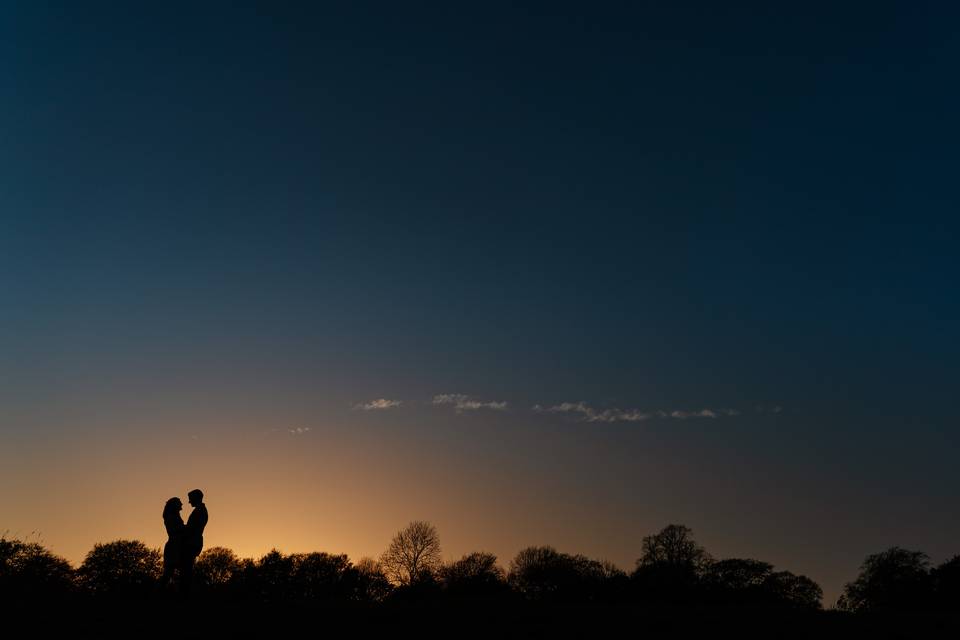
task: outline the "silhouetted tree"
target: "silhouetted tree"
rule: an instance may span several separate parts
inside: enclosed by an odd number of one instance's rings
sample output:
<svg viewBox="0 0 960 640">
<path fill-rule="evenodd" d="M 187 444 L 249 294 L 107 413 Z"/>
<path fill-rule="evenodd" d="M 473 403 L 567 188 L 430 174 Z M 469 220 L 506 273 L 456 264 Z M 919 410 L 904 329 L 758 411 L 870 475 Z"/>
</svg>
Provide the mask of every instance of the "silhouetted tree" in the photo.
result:
<svg viewBox="0 0 960 640">
<path fill-rule="evenodd" d="M 590 559 L 582 555 L 571 555 L 559 552 L 549 545 L 522 549 L 511 562 L 508 577 L 509 584 L 527 599 L 536 600 L 569 601 L 577 600 L 592 601 L 613 595 L 617 585 L 622 585 L 626 579 L 626 575 L 612 564 Z"/>
<path fill-rule="evenodd" d="M 696 597 L 701 577 L 712 561 L 708 553 L 693 540 L 691 528 L 682 525 L 670 524 L 656 534 L 644 537 L 642 544 L 642 555 L 636 562 L 636 568 L 631 577 L 638 593 L 643 599 L 664 600 L 677 602 L 688 601 Z"/>
<path fill-rule="evenodd" d="M 422 570 L 414 581 L 396 586 L 390 593 L 389 598 L 392 602 L 422 602 L 438 600 L 442 593 L 442 585 L 440 581 L 440 569 L 435 570 Z"/>
<path fill-rule="evenodd" d="M 262 586 L 258 572 L 258 561 L 248 558 L 238 559 L 238 564 L 225 589 L 218 587 L 213 590 L 222 594 L 228 594 L 232 597 L 245 600 L 262 600 Z"/>
<path fill-rule="evenodd" d="M 368 601 L 382 599 L 382 588 L 374 584 L 378 578 L 383 583 L 388 583 L 382 574 L 367 573 L 352 566 L 346 555 L 317 552 L 285 555 L 275 548 L 254 563 L 247 564 L 241 561 L 236 565 L 235 590 L 239 593 L 265 601 L 305 602 L 309 601 L 352 600 Z"/>
<path fill-rule="evenodd" d="M 609 561 L 603 560 L 596 560 L 577 554 L 572 557 L 580 579 L 580 589 L 581 597 L 593 601 L 618 601 L 626 597 L 629 587 L 629 578 L 624 571 Z"/>
<path fill-rule="evenodd" d="M 570 588 L 576 581 L 577 576 L 570 557 L 549 546 L 532 546 L 519 551 L 510 564 L 508 577 L 510 585 L 520 593 L 529 599 L 538 600 L 550 599 Z"/>
<path fill-rule="evenodd" d="M 53 554 L 38 543 L 0 537 L 0 599 L 6 603 L 12 600 L 27 600 L 33 598 L 51 599 L 66 596 L 72 591 L 74 584 L 74 571 L 66 560 Z"/>
<path fill-rule="evenodd" d="M 79 583 L 89 592 L 96 595 L 106 595 L 124 597 L 140 597 L 150 593 L 161 576 L 162 570 L 162 556 L 159 550 L 149 548 L 140 541 L 128 540 L 120 540 L 109 543 L 96 544 L 86 557 L 78 571 Z"/>
<path fill-rule="evenodd" d="M 725 589 L 738 591 L 761 587 L 773 571 L 773 566 L 768 563 L 751 559 L 730 558 L 717 561 L 708 566 L 704 573 L 704 581 L 710 585 Z"/>
<path fill-rule="evenodd" d="M 194 574 L 201 585 L 209 589 L 217 591 L 223 591 L 243 569 L 242 563 L 232 550 L 222 547 L 212 547 L 202 552 L 195 564 Z"/>
<path fill-rule="evenodd" d="M 777 606 L 816 609 L 821 608 L 822 589 L 816 583 L 805 576 L 799 576 L 787 571 L 774 572 L 772 564 L 756 560 L 732 558 L 713 562 L 704 569 L 702 577 L 702 585 L 705 597 L 712 602 L 722 604 Z"/>
<path fill-rule="evenodd" d="M 707 597 L 712 601 L 727 604 L 744 604 L 763 600 L 764 585 L 773 573 L 773 566 L 768 563 L 751 559 L 730 558 L 714 562 L 705 568 L 702 578 Z"/>
<path fill-rule="evenodd" d="M 265 601 L 282 601 L 291 599 L 293 592 L 291 581 L 293 570 L 293 560 L 276 549 L 272 550 L 260 558 L 255 564 L 252 579 L 255 589 L 260 598 Z"/>
<path fill-rule="evenodd" d="M 385 573 L 392 582 L 399 585 L 411 585 L 423 580 L 428 580 L 436 575 L 442 566 L 442 561 L 439 536 L 435 527 L 427 522 L 421 521 L 414 521 L 394 536 L 388 548 L 381 557 L 380 564 Z"/>
<path fill-rule="evenodd" d="M 936 567 L 931 573 L 932 588 L 934 593 L 933 603 L 936 608 L 946 611 L 960 611 L 960 554 Z"/>
<path fill-rule="evenodd" d="M 895 546 L 885 551 L 868 556 L 861 566 L 859 575 L 856 580 L 846 585 L 843 595 L 838 602 L 838 608 L 857 612 L 876 611 L 910 610 L 921 608 L 929 602 L 930 589 L 929 558 L 924 552 L 911 551 Z"/>
<path fill-rule="evenodd" d="M 781 571 L 770 574 L 763 584 L 764 593 L 771 603 L 805 609 L 821 609 L 823 593 L 821 587 L 814 581 L 803 575 L 796 575 L 788 571 Z"/>
<path fill-rule="evenodd" d="M 689 569 L 698 573 L 712 561 L 709 554 L 698 544 L 693 539 L 691 529 L 685 525 L 669 524 L 656 534 L 644 537 L 642 544 L 642 555 L 637 561 L 637 567 L 658 565 Z"/>
<path fill-rule="evenodd" d="M 352 567 L 347 556 L 343 554 L 336 555 L 318 552 L 304 554 L 294 554 L 290 557 L 292 564 L 291 582 L 293 589 L 292 597 L 299 600 L 322 600 L 337 599 L 346 600 L 352 598 L 354 589 Z"/>
<path fill-rule="evenodd" d="M 471 597 L 499 595 L 505 593 L 508 589 L 505 572 L 497 563 L 497 559 L 494 554 L 483 552 L 475 552 L 463 556 L 460 560 L 455 561 L 442 568 L 442 583 L 445 590 L 450 595 Z"/>
<path fill-rule="evenodd" d="M 377 561 L 368 557 L 363 557 L 356 564 L 354 568 L 358 575 L 356 590 L 358 600 L 370 602 L 381 602 L 389 596 L 393 588 L 388 578 Z"/>
</svg>

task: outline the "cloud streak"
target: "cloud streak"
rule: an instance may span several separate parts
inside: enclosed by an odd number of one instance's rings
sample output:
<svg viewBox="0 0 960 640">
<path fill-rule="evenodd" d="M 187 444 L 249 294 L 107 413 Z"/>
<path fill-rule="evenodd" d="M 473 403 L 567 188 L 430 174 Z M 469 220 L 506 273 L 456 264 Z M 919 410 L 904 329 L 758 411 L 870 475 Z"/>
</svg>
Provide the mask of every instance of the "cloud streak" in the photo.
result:
<svg viewBox="0 0 960 640">
<path fill-rule="evenodd" d="M 574 403 L 570 401 L 546 408 L 536 404 L 532 409 L 537 412 L 575 414 L 583 421 L 590 422 L 640 422 L 652 418 L 655 414 L 634 409 L 629 410 L 613 409 L 597 410 L 583 401 Z"/>
<path fill-rule="evenodd" d="M 491 410 L 502 411 L 507 409 L 507 401 L 480 401 L 464 394 L 438 394 L 433 397 L 432 404 L 437 406 L 446 405 L 452 405 L 457 413 L 486 409 Z"/>
<path fill-rule="evenodd" d="M 740 410 L 729 408 L 674 409 L 656 409 L 644 410 L 636 408 L 625 409 L 617 408 L 598 408 L 583 400 L 576 402 L 564 402 L 549 406 L 537 404 L 531 408 L 533 412 L 544 414 L 564 414 L 581 422 L 598 423 L 637 423 L 652 420 L 677 420 L 716 419 L 741 415 Z M 507 401 L 479 399 L 466 394 L 454 393 L 433 395 L 429 404 L 439 407 L 452 407 L 456 413 L 483 411 L 507 411 L 508 405 Z M 409 405 L 405 400 L 379 398 L 353 405 L 352 409 L 362 411 L 386 411 Z M 779 405 L 767 406 L 761 405 L 754 408 L 757 413 L 778 413 L 783 410 Z M 301 435 L 303 430 L 298 431 L 290 430 L 294 435 Z"/>
<path fill-rule="evenodd" d="M 629 409 L 625 410 L 616 408 L 599 410 L 591 406 L 584 401 L 578 402 L 566 402 L 548 407 L 537 405 L 533 406 L 533 411 L 541 413 L 552 413 L 571 414 L 577 416 L 581 421 L 588 422 L 612 423 L 619 422 L 640 422 L 655 418 L 663 418 L 684 420 L 694 418 L 706 418 L 713 419 L 723 416 L 739 416 L 739 412 L 733 409 L 711 409 L 707 408 L 699 410 L 644 411 L 637 409 Z"/>
<path fill-rule="evenodd" d="M 380 398 L 364 403 L 360 403 L 352 407 L 356 410 L 371 411 L 382 411 L 400 407 L 403 401 Z"/>
<path fill-rule="evenodd" d="M 718 418 L 718 413 L 710 409 L 704 409 L 699 411 L 691 411 L 675 410 L 670 413 L 670 417 L 675 419 L 704 418 Z"/>
<path fill-rule="evenodd" d="M 779 405 L 774 405 L 770 406 L 764 405 L 758 405 L 755 409 L 757 413 L 767 413 L 778 414 L 782 412 L 783 408 Z"/>
</svg>

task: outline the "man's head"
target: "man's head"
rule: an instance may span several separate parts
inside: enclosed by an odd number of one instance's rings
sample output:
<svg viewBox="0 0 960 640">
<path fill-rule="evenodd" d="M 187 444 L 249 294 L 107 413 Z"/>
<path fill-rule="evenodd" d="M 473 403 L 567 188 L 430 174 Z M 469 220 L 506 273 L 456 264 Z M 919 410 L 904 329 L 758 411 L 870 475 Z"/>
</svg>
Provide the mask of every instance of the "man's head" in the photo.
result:
<svg viewBox="0 0 960 640">
<path fill-rule="evenodd" d="M 188 494 L 188 498 L 189 504 L 195 507 L 203 503 L 203 492 L 198 489 L 193 489 Z"/>
</svg>

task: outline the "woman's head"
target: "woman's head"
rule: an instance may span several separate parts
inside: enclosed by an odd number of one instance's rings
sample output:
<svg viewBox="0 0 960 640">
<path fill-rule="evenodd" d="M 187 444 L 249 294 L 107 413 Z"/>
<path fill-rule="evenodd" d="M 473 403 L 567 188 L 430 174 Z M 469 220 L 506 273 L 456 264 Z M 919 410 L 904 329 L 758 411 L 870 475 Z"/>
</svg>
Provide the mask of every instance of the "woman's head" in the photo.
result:
<svg viewBox="0 0 960 640">
<path fill-rule="evenodd" d="M 176 515 L 182 510 L 182 501 L 177 497 L 171 497 L 165 504 L 163 512 L 163 517 L 165 518 Z"/>
</svg>

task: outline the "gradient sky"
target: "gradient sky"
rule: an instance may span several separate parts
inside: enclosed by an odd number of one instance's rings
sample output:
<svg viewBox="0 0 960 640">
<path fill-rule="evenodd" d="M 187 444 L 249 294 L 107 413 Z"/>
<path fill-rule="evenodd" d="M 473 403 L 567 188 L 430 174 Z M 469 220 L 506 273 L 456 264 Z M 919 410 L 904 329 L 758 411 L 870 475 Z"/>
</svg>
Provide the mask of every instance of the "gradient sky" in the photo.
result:
<svg viewBox="0 0 960 640">
<path fill-rule="evenodd" d="M 95 542 L 131 536 L 161 545 L 163 501 L 202 486 L 212 513 L 206 541 L 255 556 L 273 547 L 377 556 L 407 521 L 426 518 L 438 526 L 447 558 L 486 548 L 506 562 L 525 545 L 546 544 L 631 566 L 644 536 L 671 522 L 684 522 L 716 557 L 753 556 L 818 580 L 831 603 L 866 555 L 895 544 L 928 551 L 936 562 L 960 551 L 957 391 L 960 370 L 957 164 L 960 44 L 956 9 L 911 3 L 793 5 L 665 2 L 593 4 L 329 3 L 175 3 L 9 2 L 0 13 L 0 531 L 38 535 L 53 549 L 77 563 Z M 400 406 L 363 408 L 378 398 Z"/>
</svg>

